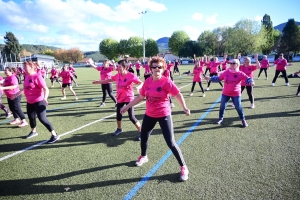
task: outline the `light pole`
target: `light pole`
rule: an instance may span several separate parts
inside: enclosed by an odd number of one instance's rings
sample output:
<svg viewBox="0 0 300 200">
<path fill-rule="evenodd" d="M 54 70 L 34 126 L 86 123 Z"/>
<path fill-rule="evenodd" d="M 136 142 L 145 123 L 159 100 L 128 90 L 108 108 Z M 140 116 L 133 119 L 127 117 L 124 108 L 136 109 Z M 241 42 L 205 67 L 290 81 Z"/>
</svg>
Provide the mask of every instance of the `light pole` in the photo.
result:
<svg viewBox="0 0 300 200">
<path fill-rule="evenodd" d="M 137 13 L 142 15 L 142 22 L 143 36 L 143 65 L 145 62 L 145 46 L 144 31 L 144 24 L 143 15 L 147 13 L 147 11 L 143 11 L 139 13 Z"/>
</svg>

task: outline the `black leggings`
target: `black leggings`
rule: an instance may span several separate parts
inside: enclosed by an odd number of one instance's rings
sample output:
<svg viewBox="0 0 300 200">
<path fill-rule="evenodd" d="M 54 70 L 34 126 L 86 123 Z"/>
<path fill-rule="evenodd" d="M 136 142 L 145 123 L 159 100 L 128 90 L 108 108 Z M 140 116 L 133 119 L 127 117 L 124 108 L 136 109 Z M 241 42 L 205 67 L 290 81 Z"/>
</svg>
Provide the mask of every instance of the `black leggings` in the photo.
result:
<svg viewBox="0 0 300 200">
<path fill-rule="evenodd" d="M 210 73 L 210 77 L 217 76 L 218 76 L 218 73 Z M 209 89 L 211 82 L 211 80 L 210 82 L 209 80 L 207 88 L 208 87 Z M 221 84 L 221 80 L 219 83 L 221 86 L 222 87 L 223 87 L 222 82 Z"/>
<path fill-rule="evenodd" d="M 296 94 L 298 95 L 300 92 L 300 85 L 299 83 L 298 89 Z"/>
<path fill-rule="evenodd" d="M 254 101 L 254 97 L 252 93 L 253 89 L 253 87 L 251 86 L 241 86 L 241 94 L 245 88 L 246 88 L 249 99 L 251 103 L 252 105 Z"/>
<path fill-rule="evenodd" d="M 107 92 L 108 94 L 114 102 L 115 104 L 116 102 L 116 98 L 113 96 L 112 91 L 112 83 L 107 83 L 109 84 L 102 84 L 101 86 L 103 95 L 102 100 L 102 102 L 105 102 L 107 96 Z"/>
<path fill-rule="evenodd" d="M 277 78 L 281 71 L 282 74 L 282 78 L 283 76 L 285 78 L 285 82 L 288 83 L 288 80 L 286 70 L 276 70 L 275 75 L 273 79 L 272 83 L 275 83 Z"/>
<path fill-rule="evenodd" d="M 9 107 L 9 108 L 11 111 L 15 119 L 18 118 L 22 119 L 21 120 L 25 119 L 25 116 L 22 110 L 21 109 L 20 100 L 21 102 L 22 95 L 19 95 L 19 96 L 12 100 L 8 98 L 7 99 Z"/>
<path fill-rule="evenodd" d="M 145 113 L 144 117 L 141 130 L 141 144 L 140 142 L 141 148 L 141 153 L 142 157 L 147 155 L 148 143 L 149 138 L 152 131 L 156 123 L 159 122 L 164 138 L 169 148 L 170 148 L 178 162 L 180 166 L 186 165 L 182 154 L 181 151 L 174 138 L 173 124 L 172 120 L 171 115 L 164 117 L 159 118 L 155 118 L 148 116 Z"/>
<path fill-rule="evenodd" d="M 259 78 L 263 70 L 265 72 L 265 76 L 267 79 L 268 75 L 267 72 L 268 68 L 260 68 L 260 73 L 259 71 L 258 78 Z"/>
<path fill-rule="evenodd" d="M 137 75 L 139 78 L 140 76 L 140 69 L 136 69 Z"/>
<path fill-rule="evenodd" d="M 31 129 L 32 128 L 36 128 L 36 116 L 37 116 L 40 122 L 47 128 L 49 132 L 52 132 L 54 130 L 52 125 L 48 120 L 46 116 L 46 105 L 45 101 L 41 100 L 43 101 L 36 102 L 32 104 L 27 103 L 27 113 L 29 120 Z"/>
<path fill-rule="evenodd" d="M 207 72 L 210 71 L 210 68 L 206 68 L 204 75 L 206 75 Z"/>
<path fill-rule="evenodd" d="M 170 78 L 173 82 L 173 78 L 171 70 L 170 71 Z"/>
<path fill-rule="evenodd" d="M 7 117 L 9 113 L 9 111 L 4 104 L 0 103 L 0 109 L 2 109 L 5 113 Z"/>
<path fill-rule="evenodd" d="M 202 86 L 202 82 L 198 82 L 201 89 L 202 93 L 204 93 L 204 90 Z M 191 90 L 192 93 L 194 90 L 194 89 L 196 82 L 193 82 Z"/>
<path fill-rule="evenodd" d="M 116 110 L 117 114 L 116 117 L 117 121 L 121 121 L 122 119 L 122 114 L 120 112 L 121 108 L 125 105 L 129 104 L 129 102 L 123 102 L 121 103 L 117 103 L 117 112 Z M 134 111 L 134 107 L 130 107 L 132 108 L 129 108 L 127 112 L 128 112 L 128 114 L 130 121 L 134 124 L 135 124 L 139 121 L 135 118 Z"/>
</svg>

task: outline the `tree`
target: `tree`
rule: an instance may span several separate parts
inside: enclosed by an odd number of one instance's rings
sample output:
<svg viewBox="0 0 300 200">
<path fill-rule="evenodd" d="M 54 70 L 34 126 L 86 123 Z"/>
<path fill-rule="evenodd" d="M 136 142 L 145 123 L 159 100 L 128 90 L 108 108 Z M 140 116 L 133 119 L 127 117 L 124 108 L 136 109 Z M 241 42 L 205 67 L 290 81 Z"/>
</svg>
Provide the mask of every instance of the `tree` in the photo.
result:
<svg viewBox="0 0 300 200">
<path fill-rule="evenodd" d="M 109 59 L 112 60 L 110 59 L 114 59 L 116 58 L 118 54 L 117 49 L 118 51 L 118 44 L 117 40 L 111 38 L 107 38 L 107 39 L 102 40 L 99 45 L 99 52 L 104 55 Z"/>
<path fill-rule="evenodd" d="M 179 51 L 179 52 L 178 56 L 183 57 L 189 57 L 193 58 L 195 53 L 196 56 L 198 56 L 202 55 L 202 51 L 200 47 L 198 42 L 190 40 L 188 41 L 186 41 L 183 46 Z"/>
<path fill-rule="evenodd" d="M 129 49 L 128 40 L 124 39 L 121 39 L 119 43 L 118 44 L 117 49 L 117 53 L 122 56 L 127 55 L 125 54 L 129 54 Z"/>
<path fill-rule="evenodd" d="M 274 45 L 274 35 L 273 37 L 274 30 L 273 25 L 271 19 L 269 15 L 265 14 L 262 21 L 261 20 L 262 25 L 261 34 L 262 32 L 264 39 L 265 37 L 265 42 L 263 43 L 261 43 L 261 49 L 263 54 L 270 54 Z"/>
<path fill-rule="evenodd" d="M 41 54 L 52 56 L 54 55 L 54 53 L 51 49 L 47 49 Z"/>
<path fill-rule="evenodd" d="M 67 50 L 63 49 L 57 49 L 56 51 L 55 49 L 54 56 L 56 60 L 58 60 L 63 63 L 68 62 L 69 62 L 69 60 Z"/>
<path fill-rule="evenodd" d="M 289 19 L 287 23 L 282 32 L 282 35 L 280 43 L 280 48 L 281 52 L 287 52 L 289 56 L 289 54 L 291 51 L 296 52 L 300 50 L 300 32 L 298 27 L 296 24 L 294 19 Z"/>
<path fill-rule="evenodd" d="M 129 55 L 132 57 L 139 58 L 143 57 L 143 39 L 141 37 L 135 36 L 133 36 L 128 39 Z"/>
<path fill-rule="evenodd" d="M 216 54 L 216 50 L 218 45 L 218 35 L 215 33 L 211 31 L 207 31 L 207 30 L 202 33 L 201 34 L 198 38 L 199 45 L 203 51 L 203 54 L 210 55 L 214 55 Z"/>
<path fill-rule="evenodd" d="M 159 52 L 158 46 L 157 42 L 153 39 L 149 38 L 151 39 L 147 39 L 145 42 L 145 56 L 147 57 L 151 57 L 157 55 Z"/>
<path fill-rule="evenodd" d="M 168 45 L 171 51 L 174 55 L 178 55 L 179 51 L 183 46 L 186 41 L 190 40 L 189 36 L 188 35 L 185 31 L 174 31 L 170 39 L 169 38 L 169 42 Z"/>
<path fill-rule="evenodd" d="M 72 48 L 68 50 L 67 51 L 68 57 L 70 62 L 76 63 L 84 57 L 82 52 L 81 52 L 79 48 Z"/>
<path fill-rule="evenodd" d="M 4 41 L 5 45 L 3 51 L 7 56 L 7 61 L 13 61 L 10 59 L 11 55 L 11 54 L 18 55 L 22 50 L 22 46 L 20 45 L 18 40 L 12 32 L 6 32 L 6 35 L 4 37 Z"/>
</svg>

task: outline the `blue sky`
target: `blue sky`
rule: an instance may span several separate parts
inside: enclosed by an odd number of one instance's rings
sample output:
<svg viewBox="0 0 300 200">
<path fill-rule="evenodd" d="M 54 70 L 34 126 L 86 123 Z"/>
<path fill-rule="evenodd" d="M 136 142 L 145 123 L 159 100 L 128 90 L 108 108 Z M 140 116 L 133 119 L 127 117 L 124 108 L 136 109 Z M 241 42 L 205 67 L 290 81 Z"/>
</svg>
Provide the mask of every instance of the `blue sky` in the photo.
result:
<svg viewBox="0 0 300 200">
<path fill-rule="evenodd" d="M 300 0 L 286 0 L 282 1 L 274 0 L 255 0 L 249 1 L 227 0 L 203 1 L 205 0 L 126 0 L 122 1 L 112 0 L 28 0 L 18 0 L 12 1 L 0 0 L 0 43 L 3 44 L 6 32 L 13 32 L 18 39 L 20 44 L 36 44 L 52 46 L 68 49 L 73 47 L 77 47 L 84 51 L 97 51 L 100 43 L 103 39 L 111 37 L 119 41 L 121 39 L 127 39 L 132 36 L 143 36 L 142 21 L 142 15 L 137 14 L 142 11 L 148 11 L 143 15 L 144 23 L 145 39 L 152 38 L 156 40 L 162 37 L 170 37 L 174 31 L 182 30 L 186 31 L 192 40 L 196 40 L 203 31 L 225 26 L 232 26 L 241 19 L 251 19 L 260 21 L 265 13 L 270 15 L 274 26 L 287 21 L 292 17 L 296 21 L 300 21 Z"/>
</svg>

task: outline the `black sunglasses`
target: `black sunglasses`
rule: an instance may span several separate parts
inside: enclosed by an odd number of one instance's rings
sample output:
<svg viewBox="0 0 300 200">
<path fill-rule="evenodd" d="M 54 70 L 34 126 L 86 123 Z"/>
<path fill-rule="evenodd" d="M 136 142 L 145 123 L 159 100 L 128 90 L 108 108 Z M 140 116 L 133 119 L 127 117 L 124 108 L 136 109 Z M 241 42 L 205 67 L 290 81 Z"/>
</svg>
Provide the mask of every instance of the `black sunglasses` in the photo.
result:
<svg viewBox="0 0 300 200">
<path fill-rule="evenodd" d="M 154 69 L 159 68 L 157 69 L 162 69 L 162 66 L 151 66 L 151 69 Z"/>
<path fill-rule="evenodd" d="M 235 62 L 231 62 L 228 64 L 237 64 Z"/>
</svg>

